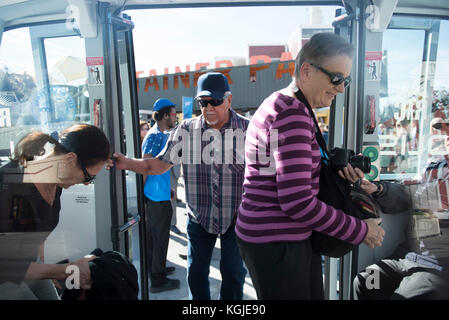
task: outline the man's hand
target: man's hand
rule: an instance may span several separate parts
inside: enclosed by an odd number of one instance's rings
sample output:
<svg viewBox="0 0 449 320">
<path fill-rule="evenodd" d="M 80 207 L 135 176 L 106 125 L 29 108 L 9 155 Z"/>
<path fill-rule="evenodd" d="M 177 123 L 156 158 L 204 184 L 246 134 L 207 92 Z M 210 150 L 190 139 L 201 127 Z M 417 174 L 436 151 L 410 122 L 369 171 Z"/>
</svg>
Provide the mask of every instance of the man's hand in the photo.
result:
<svg viewBox="0 0 449 320">
<path fill-rule="evenodd" d="M 361 187 L 366 193 L 371 194 L 377 191 L 377 185 L 367 180 L 362 180 L 361 183 Z M 379 190 L 382 191 L 383 189 L 383 187 L 381 183 L 380 185 L 381 189 Z"/>
<path fill-rule="evenodd" d="M 108 170 L 113 167 L 114 167 L 118 170 L 127 170 L 127 160 L 129 160 L 128 158 L 121 153 L 119 152 L 115 152 L 113 155 L 112 159 L 108 159 L 106 162 L 106 170 Z"/>
<path fill-rule="evenodd" d="M 133 159 L 128 158 L 119 152 L 115 152 L 112 159 L 107 160 L 106 165 L 106 169 L 108 170 L 113 167 L 119 170 L 128 170 L 133 171 L 139 174 L 146 175 L 159 175 L 164 173 L 169 170 L 173 166 L 170 164 L 162 161 L 157 158 Z"/>
<path fill-rule="evenodd" d="M 171 189 L 171 199 L 176 199 L 177 198 L 177 194 L 175 190 L 173 189 Z"/>
</svg>

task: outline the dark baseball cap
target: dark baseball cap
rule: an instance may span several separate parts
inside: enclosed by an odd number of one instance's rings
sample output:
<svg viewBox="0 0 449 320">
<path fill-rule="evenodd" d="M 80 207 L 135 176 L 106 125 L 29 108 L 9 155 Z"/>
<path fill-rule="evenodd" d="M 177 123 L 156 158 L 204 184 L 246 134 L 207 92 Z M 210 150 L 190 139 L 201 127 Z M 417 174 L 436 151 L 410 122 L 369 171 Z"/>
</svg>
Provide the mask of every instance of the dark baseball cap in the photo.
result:
<svg viewBox="0 0 449 320">
<path fill-rule="evenodd" d="M 224 97 L 225 92 L 230 91 L 229 85 L 226 77 L 222 73 L 216 72 L 209 72 L 199 77 L 197 83 L 197 94 L 195 99 L 201 96 L 209 96 L 215 99 L 220 99 Z"/>
</svg>

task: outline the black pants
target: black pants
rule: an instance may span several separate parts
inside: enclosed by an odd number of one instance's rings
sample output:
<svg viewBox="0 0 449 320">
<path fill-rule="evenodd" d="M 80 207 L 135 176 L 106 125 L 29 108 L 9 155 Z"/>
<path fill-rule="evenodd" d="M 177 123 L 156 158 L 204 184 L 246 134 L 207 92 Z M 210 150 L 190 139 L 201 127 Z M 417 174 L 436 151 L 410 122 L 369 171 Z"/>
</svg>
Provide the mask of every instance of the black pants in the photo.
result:
<svg viewBox="0 0 449 320">
<path fill-rule="evenodd" d="M 166 276 L 165 271 L 169 239 L 169 235 L 172 215 L 173 213 L 171 203 L 170 201 L 166 201 L 156 202 L 146 198 L 146 218 L 147 240 L 147 258 L 150 274 L 151 284 L 155 286 L 160 285 Z"/>
<path fill-rule="evenodd" d="M 281 242 L 262 244 L 254 244 L 245 242 L 237 237 L 239 248 L 248 270 L 259 300 L 277 300 L 281 299 L 292 300 L 297 300 L 324 299 L 324 292 L 322 275 L 321 256 L 312 251 L 310 240 L 306 240 L 301 242 Z"/>
</svg>

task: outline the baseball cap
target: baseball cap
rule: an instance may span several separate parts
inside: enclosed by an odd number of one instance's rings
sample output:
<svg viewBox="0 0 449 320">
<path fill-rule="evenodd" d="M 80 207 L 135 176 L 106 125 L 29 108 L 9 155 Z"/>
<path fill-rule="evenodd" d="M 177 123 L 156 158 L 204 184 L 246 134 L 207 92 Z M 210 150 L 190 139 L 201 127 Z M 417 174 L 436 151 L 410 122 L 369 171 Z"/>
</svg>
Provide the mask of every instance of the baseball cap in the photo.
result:
<svg viewBox="0 0 449 320">
<path fill-rule="evenodd" d="M 161 98 L 156 101 L 153 106 L 153 111 L 158 111 L 162 109 L 163 108 L 170 106 L 175 106 L 175 104 L 169 100 L 164 98 Z"/>
<path fill-rule="evenodd" d="M 215 99 L 220 99 L 224 97 L 225 92 L 230 91 L 229 85 L 227 80 L 225 76 L 221 73 L 217 72 L 211 72 L 203 75 L 198 78 L 197 85 L 197 94 L 195 99 L 201 96 L 210 96 Z"/>
</svg>

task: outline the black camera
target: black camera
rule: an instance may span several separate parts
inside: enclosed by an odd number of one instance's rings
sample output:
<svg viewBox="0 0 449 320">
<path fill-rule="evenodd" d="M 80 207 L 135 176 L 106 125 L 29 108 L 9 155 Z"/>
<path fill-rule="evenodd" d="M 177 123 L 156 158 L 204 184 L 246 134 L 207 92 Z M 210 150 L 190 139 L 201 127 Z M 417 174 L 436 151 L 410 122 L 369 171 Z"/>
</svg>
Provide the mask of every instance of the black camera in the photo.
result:
<svg viewBox="0 0 449 320">
<path fill-rule="evenodd" d="M 356 155 L 354 151 L 348 149 L 338 148 L 333 148 L 330 152 L 330 164 L 332 169 L 336 171 L 341 170 L 346 167 L 349 162 L 353 168 L 358 168 L 363 171 L 361 172 L 368 173 L 371 171 L 371 160 L 368 156 Z"/>
</svg>

